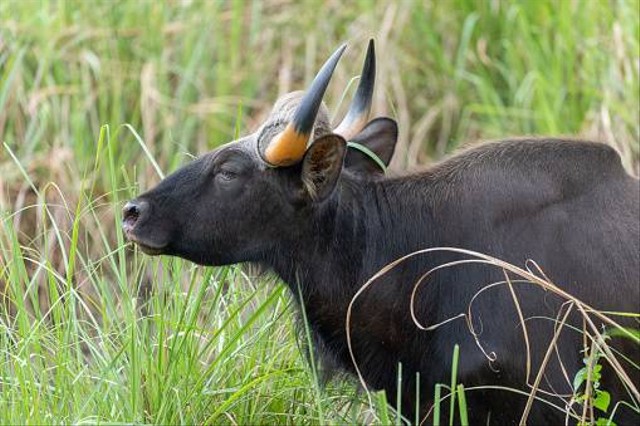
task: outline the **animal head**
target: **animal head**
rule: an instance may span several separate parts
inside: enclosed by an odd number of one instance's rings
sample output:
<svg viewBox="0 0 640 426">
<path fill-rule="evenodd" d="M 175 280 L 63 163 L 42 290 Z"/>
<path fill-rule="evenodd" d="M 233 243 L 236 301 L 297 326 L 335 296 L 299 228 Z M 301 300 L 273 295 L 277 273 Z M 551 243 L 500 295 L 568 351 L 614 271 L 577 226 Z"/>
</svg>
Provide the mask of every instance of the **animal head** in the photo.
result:
<svg viewBox="0 0 640 426">
<path fill-rule="evenodd" d="M 201 264 L 218 265 L 255 260 L 284 235 L 295 238 L 296 232 L 304 227 L 312 214 L 336 192 L 336 188 L 344 179 L 371 179 L 381 177 L 381 166 L 390 163 L 398 133 L 395 122 L 387 117 L 368 121 L 375 79 L 375 55 L 373 41 L 370 41 L 359 84 L 346 116 L 337 127 L 332 128 L 329 115 L 322 99 L 333 72 L 347 45 L 339 47 L 323 65 L 306 92 L 293 92 L 279 98 L 267 120 L 253 133 L 224 145 L 192 161 L 161 181 L 157 186 L 127 203 L 123 211 L 123 229 L 128 239 L 138 245 L 145 253 L 153 255 L 164 254 L 182 257 Z"/>
</svg>

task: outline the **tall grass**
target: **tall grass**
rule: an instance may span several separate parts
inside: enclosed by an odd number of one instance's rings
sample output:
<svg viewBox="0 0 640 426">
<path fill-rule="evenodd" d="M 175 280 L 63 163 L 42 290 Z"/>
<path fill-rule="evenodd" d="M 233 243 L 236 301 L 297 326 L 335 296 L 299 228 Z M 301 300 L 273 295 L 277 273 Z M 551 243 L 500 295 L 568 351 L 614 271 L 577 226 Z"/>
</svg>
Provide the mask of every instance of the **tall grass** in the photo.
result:
<svg viewBox="0 0 640 426">
<path fill-rule="evenodd" d="M 564 2 L 552 1 L 355 2 L 207 1 L 8 1 L 0 2 L 0 322 L 0 424 L 127 422 L 172 423 L 311 423 L 396 422 L 380 395 L 373 399 L 373 411 L 350 382 L 334 381 L 326 391 L 317 391 L 316 372 L 301 356 L 305 331 L 295 328 L 291 297 L 275 279 L 249 276 L 240 268 L 203 268 L 175 259 L 150 259 L 126 245 L 119 229 L 121 203 L 196 155 L 234 138 L 237 129 L 255 129 L 279 93 L 303 88 L 327 54 L 345 39 L 352 45 L 337 71 L 326 99 L 335 108 L 349 80 L 358 72 L 367 38 L 376 37 L 379 67 L 374 113 L 394 115 L 400 124 L 400 143 L 393 167 L 397 170 L 433 161 L 465 142 L 524 134 L 577 135 L 601 140 L 620 149 L 628 169 L 638 172 L 639 135 L 639 0 Z"/>
</svg>

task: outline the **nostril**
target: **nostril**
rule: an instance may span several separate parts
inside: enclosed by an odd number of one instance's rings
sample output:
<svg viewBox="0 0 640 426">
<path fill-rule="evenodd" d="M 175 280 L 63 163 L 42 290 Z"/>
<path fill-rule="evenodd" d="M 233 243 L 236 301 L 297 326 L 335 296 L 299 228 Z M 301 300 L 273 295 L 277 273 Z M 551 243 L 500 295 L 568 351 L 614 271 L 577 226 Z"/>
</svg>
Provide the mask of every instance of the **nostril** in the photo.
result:
<svg viewBox="0 0 640 426">
<path fill-rule="evenodd" d="M 134 202 L 127 202 L 123 208 L 123 215 L 125 219 L 129 218 L 133 216 L 139 216 L 140 212 L 140 208 L 138 204 Z"/>
<path fill-rule="evenodd" d="M 123 208 L 123 229 L 128 232 L 132 230 L 141 214 L 145 203 L 143 202 L 131 201 L 127 202 Z"/>
</svg>

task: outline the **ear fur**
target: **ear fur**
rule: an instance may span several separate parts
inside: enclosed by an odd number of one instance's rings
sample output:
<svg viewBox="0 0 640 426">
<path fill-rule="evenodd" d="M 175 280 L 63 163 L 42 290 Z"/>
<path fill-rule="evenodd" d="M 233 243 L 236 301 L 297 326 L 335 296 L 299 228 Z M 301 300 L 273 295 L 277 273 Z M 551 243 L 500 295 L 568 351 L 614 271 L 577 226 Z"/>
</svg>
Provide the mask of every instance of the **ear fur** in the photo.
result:
<svg viewBox="0 0 640 426">
<path fill-rule="evenodd" d="M 370 121 L 361 132 L 356 135 L 350 142 L 354 142 L 362 145 L 366 147 L 378 156 L 383 163 L 388 166 L 395 150 L 398 136 L 397 124 L 393 119 L 385 117 L 381 117 Z M 345 159 L 345 168 L 353 172 L 370 175 L 384 174 L 379 165 L 366 154 L 356 149 L 349 149 Z"/>
<path fill-rule="evenodd" d="M 301 176 L 304 188 L 309 197 L 315 202 L 320 202 L 329 196 L 335 187 L 341 172 L 344 162 L 346 150 L 346 142 L 342 137 L 336 134 L 328 134 L 321 137 L 317 138 L 307 150 L 303 158 Z"/>
</svg>

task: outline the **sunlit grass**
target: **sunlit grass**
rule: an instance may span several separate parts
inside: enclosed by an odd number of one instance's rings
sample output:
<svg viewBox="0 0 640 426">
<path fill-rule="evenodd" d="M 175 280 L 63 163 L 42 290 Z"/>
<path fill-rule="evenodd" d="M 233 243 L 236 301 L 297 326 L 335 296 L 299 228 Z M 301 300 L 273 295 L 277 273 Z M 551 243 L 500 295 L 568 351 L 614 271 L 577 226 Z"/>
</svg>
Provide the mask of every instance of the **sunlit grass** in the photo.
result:
<svg viewBox="0 0 640 426">
<path fill-rule="evenodd" d="M 306 393 L 318 386 L 313 369 L 300 357 L 292 309 L 284 287 L 268 277 L 253 279 L 237 267 L 203 268 L 175 259 L 150 259 L 117 240 L 110 243 L 102 221 L 103 211 L 119 208 L 119 203 L 82 198 L 78 206 L 55 206 L 46 202 L 26 208 L 44 212 L 40 218 L 45 235 L 34 237 L 52 250 L 48 253 L 21 245 L 13 223 L 15 215 L 3 217 L 3 237 L 0 242 L 3 261 L 0 276 L 6 284 L 1 321 L 2 357 L 0 363 L 3 408 L 0 420 L 2 424 L 51 423 L 136 422 L 160 424 L 310 422 L 353 422 L 363 415 L 362 409 L 342 412 L 344 406 L 359 402 L 353 388 L 338 384 L 334 391 Z M 84 255 L 79 228 L 72 223 L 81 223 L 95 234 L 91 258 Z M 73 218 L 70 231 L 62 229 L 54 211 L 63 208 L 65 220 Z M 58 252 L 67 270 L 57 271 L 49 256 Z M 106 127 L 101 134 L 106 139 L 110 133 Z M 108 140 L 104 140 L 104 152 L 108 154 Z M 95 163 L 109 165 L 108 158 Z"/>
<path fill-rule="evenodd" d="M 260 123 L 278 94 L 303 88 L 325 56 L 344 40 L 351 43 L 327 93 L 328 106 L 334 107 L 358 69 L 368 37 L 376 38 L 379 68 L 374 113 L 392 115 L 400 122 L 400 145 L 392 168 L 397 170 L 429 162 L 470 141 L 526 134 L 575 135 L 601 140 L 619 149 L 629 170 L 637 170 L 639 146 L 639 25 L 637 0 L 561 2 L 551 0 L 526 2 L 457 0 L 453 2 L 267 2 L 44 1 L 0 1 L 0 241 L 0 424 L 127 422 L 156 423 L 396 423 L 381 394 L 368 399 L 350 382 L 334 381 L 326 391 L 318 387 L 315 366 L 304 361 L 305 327 L 296 328 L 290 294 L 274 278 L 247 276 L 240 267 L 203 268 L 175 259 L 152 260 L 126 245 L 120 227 L 122 202 L 156 183 L 163 174 Z"/>
</svg>

